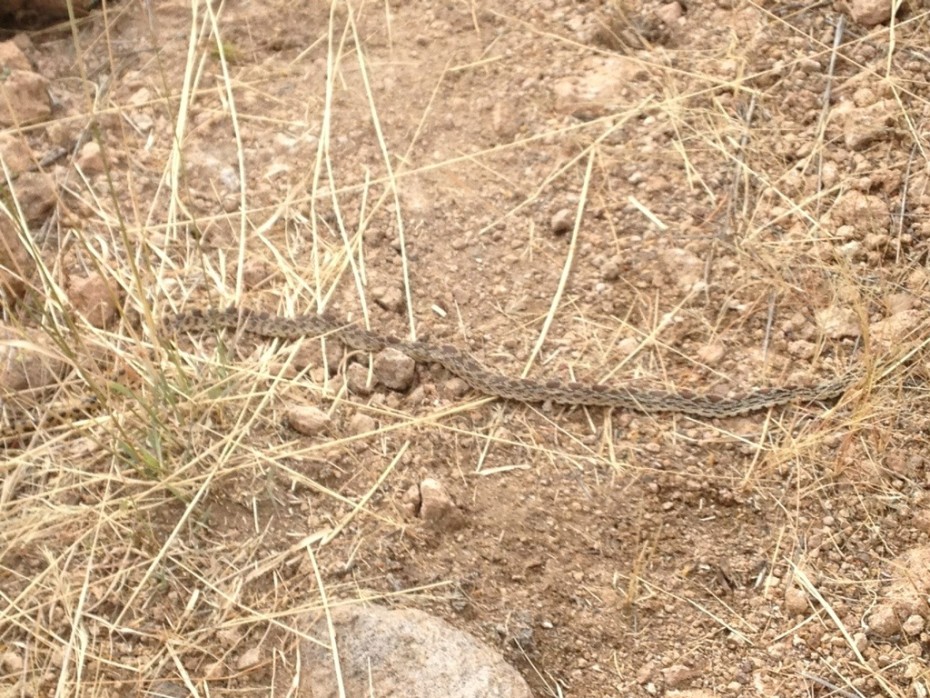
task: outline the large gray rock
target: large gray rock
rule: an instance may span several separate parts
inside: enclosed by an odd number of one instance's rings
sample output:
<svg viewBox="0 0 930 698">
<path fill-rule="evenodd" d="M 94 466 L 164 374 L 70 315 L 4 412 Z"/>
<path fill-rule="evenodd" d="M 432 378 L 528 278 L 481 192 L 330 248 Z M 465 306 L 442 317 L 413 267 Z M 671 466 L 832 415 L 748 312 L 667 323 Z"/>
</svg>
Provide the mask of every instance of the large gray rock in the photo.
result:
<svg viewBox="0 0 930 698">
<path fill-rule="evenodd" d="M 345 696 L 376 696 L 380 698 L 532 698 L 532 693 L 520 675 L 496 652 L 444 621 L 417 610 L 390 610 L 377 606 L 349 606 L 332 610 Z M 301 646 L 301 690 L 307 690 L 315 698 L 335 698 L 338 694 L 331 649 L 305 640 Z M 321 615 L 310 623 L 309 633 L 328 645 L 329 639 L 325 618 Z"/>
</svg>

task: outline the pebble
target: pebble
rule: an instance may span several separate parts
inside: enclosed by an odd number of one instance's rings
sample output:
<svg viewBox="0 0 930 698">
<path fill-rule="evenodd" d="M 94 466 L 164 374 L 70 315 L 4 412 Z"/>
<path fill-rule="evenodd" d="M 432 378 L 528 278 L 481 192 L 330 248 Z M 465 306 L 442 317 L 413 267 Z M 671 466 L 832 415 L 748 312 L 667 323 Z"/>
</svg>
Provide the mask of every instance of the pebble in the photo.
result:
<svg viewBox="0 0 930 698">
<path fill-rule="evenodd" d="M 93 274 L 87 277 L 73 279 L 68 292 L 69 298 L 76 309 L 93 327 L 104 328 L 115 318 L 117 310 L 116 304 L 119 296 L 116 289 L 112 288 L 106 279 L 98 274 Z"/>
<path fill-rule="evenodd" d="M 561 235 L 566 233 L 572 229 L 574 224 L 574 213 L 569 209 L 560 209 L 551 217 L 550 225 L 552 232 L 556 235 Z"/>
<path fill-rule="evenodd" d="M 456 530 L 465 525 L 465 518 L 445 488 L 438 480 L 428 478 L 421 481 L 419 488 L 419 518 L 432 528 L 438 530 Z"/>
<path fill-rule="evenodd" d="M 412 386 L 416 373 L 416 363 L 413 359 L 397 349 L 389 347 L 379 352 L 375 357 L 373 371 L 376 381 L 390 389 L 403 392 L 407 391 Z"/>
<path fill-rule="evenodd" d="M 349 433 L 353 435 L 359 435 L 376 431 L 377 425 L 375 419 L 368 415 L 361 413 L 357 413 L 348 420 L 347 428 Z"/>
<path fill-rule="evenodd" d="M 808 598 L 806 593 L 797 587 L 791 586 L 785 591 L 785 610 L 792 616 L 804 615 L 809 609 Z"/>
<path fill-rule="evenodd" d="M 372 392 L 373 383 L 369 381 L 369 370 L 362 365 L 357 363 L 352 363 L 347 367 L 345 379 L 347 388 L 351 394 L 362 396 L 369 396 Z"/>
<path fill-rule="evenodd" d="M 883 638 L 889 638 L 900 632 L 901 628 L 901 624 L 892 606 L 884 604 L 876 607 L 868 616 L 866 620 L 867 625 L 870 631 L 877 636 Z"/>
<path fill-rule="evenodd" d="M 307 405 L 298 405 L 288 408 L 285 414 L 288 425 L 295 431 L 303 435 L 312 436 L 318 434 L 326 429 L 331 424 L 331 417 L 315 406 Z"/>
</svg>

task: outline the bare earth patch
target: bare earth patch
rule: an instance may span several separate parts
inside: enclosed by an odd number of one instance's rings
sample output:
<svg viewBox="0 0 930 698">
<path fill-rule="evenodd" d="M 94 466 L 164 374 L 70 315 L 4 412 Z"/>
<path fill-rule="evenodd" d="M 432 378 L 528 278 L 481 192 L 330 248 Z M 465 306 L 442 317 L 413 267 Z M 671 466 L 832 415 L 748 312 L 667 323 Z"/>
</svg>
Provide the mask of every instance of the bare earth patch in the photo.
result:
<svg viewBox="0 0 930 698">
<path fill-rule="evenodd" d="M 0 213 L 0 390 L 0 695 L 309 695 L 298 657 L 323 606 L 357 600 L 426 611 L 500 652 L 538 696 L 925 696 L 930 688 L 930 556 L 927 372 L 930 217 L 928 9 L 908 3 L 893 21 L 866 27 L 831 6 L 725 2 L 641 6 L 616 2 L 234 2 L 214 4 L 125 0 L 68 24 L 11 39 L 0 54 L 6 71 L 0 155 L 6 185 Z M 858 371 L 862 377 L 837 400 L 717 419 L 489 400 L 437 366 L 349 351 L 325 337 L 273 342 L 230 331 L 172 335 L 161 320 L 184 310 L 232 305 L 289 315 L 322 311 L 383 333 L 459 347 L 505 375 L 737 396 L 755 388 L 814 384 Z"/>
</svg>

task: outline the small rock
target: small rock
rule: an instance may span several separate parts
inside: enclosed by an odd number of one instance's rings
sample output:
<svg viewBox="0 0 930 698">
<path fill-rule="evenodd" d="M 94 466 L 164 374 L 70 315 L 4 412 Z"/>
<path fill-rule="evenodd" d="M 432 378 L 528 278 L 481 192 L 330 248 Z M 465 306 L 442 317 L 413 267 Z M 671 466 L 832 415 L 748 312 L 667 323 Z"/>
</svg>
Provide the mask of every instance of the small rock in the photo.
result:
<svg viewBox="0 0 930 698">
<path fill-rule="evenodd" d="M 866 620 L 867 625 L 870 631 L 879 637 L 887 639 L 899 633 L 901 629 L 901 624 L 893 607 L 887 604 L 883 604 L 876 607 L 869 615 Z"/>
<path fill-rule="evenodd" d="M 237 662 L 237 667 L 240 671 L 245 670 L 258 665 L 261 660 L 261 648 L 256 646 L 256 647 L 249 649 L 240 656 Z"/>
<path fill-rule="evenodd" d="M 833 223 L 839 227 L 845 225 L 850 226 L 853 234 L 863 237 L 866 231 L 882 231 L 887 228 L 890 215 L 888 203 L 876 195 L 867 194 L 854 190 L 850 190 L 838 198 L 830 214 Z"/>
<path fill-rule="evenodd" d="M 138 107 L 146 105 L 152 101 L 152 93 L 147 87 L 141 87 L 128 97 L 127 104 Z"/>
<path fill-rule="evenodd" d="M 698 257 L 688 250 L 683 248 L 670 248 L 661 252 L 661 257 L 666 272 L 681 289 L 688 291 L 693 290 L 697 284 L 703 282 L 705 270 L 704 262 Z"/>
<path fill-rule="evenodd" d="M 4 669 L 6 674 L 18 674 L 22 672 L 24 667 L 24 663 L 22 658 L 17 652 L 10 650 L 0 654 L 0 666 Z"/>
<path fill-rule="evenodd" d="M 301 434 L 309 436 L 317 435 L 329 426 L 331 422 L 331 417 L 316 407 L 308 405 L 299 405 L 288 408 L 286 412 L 286 419 L 289 426 L 295 431 Z"/>
<path fill-rule="evenodd" d="M 559 235 L 564 234 L 573 229 L 574 223 L 574 213 L 569 209 L 561 209 L 554 214 L 551 219 L 550 224 L 551 229 L 554 234 Z"/>
<path fill-rule="evenodd" d="M 314 698 L 334 698 L 339 695 L 417 698 L 531 698 L 532 694 L 522 677 L 495 651 L 444 621 L 417 610 L 390 610 L 376 606 L 341 606 L 332 609 L 331 616 L 338 648 L 343 684 L 341 692 L 334 675 L 332 654 L 327 648 L 329 635 L 326 618 L 316 617 L 306 624 L 310 633 L 325 643 L 305 641 L 301 644 L 302 669 L 300 676 L 300 694 L 311 687 Z"/>
<path fill-rule="evenodd" d="M 27 71 L 33 70 L 32 64 L 15 41 L 7 40 L 0 43 L 0 67 L 7 70 L 17 69 Z"/>
<path fill-rule="evenodd" d="M 683 15 L 683 7 L 677 2 L 669 2 L 658 7 L 655 12 L 656 17 L 668 25 L 674 25 Z"/>
<path fill-rule="evenodd" d="M 857 23 L 867 28 L 889 21 L 891 18 L 891 8 L 894 3 L 889 2 L 886 0 L 851 0 L 848 6 L 851 17 Z"/>
<path fill-rule="evenodd" d="M 408 405 L 415 406 L 426 404 L 430 401 L 429 393 L 424 385 L 419 385 L 407 394 L 406 402 Z"/>
<path fill-rule="evenodd" d="M 873 341 L 880 346 L 891 347 L 913 336 L 917 332 L 924 322 L 924 311 L 915 309 L 901 311 L 870 325 L 870 335 Z"/>
<path fill-rule="evenodd" d="M 226 674 L 227 670 L 226 663 L 222 659 L 214 662 L 210 663 L 205 666 L 204 677 L 208 680 L 217 680 Z"/>
<path fill-rule="evenodd" d="M 910 636 L 915 637 L 919 636 L 924 629 L 926 621 L 920 614 L 913 614 L 907 618 L 901 626 L 904 633 Z"/>
<path fill-rule="evenodd" d="M 419 487 L 420 503 L 418 515 L 422 520 L 436 530 L 456 530 L 465 525 L 465 518 L 443 486 L 439 481 L 430 478 L 422 480 Z"/>
<path fill-rule="evenodd" d="M 416 373 L 416 362 L 404 353 L 396 349 L 389 347 L 379 352 L 375 357 L 373 371 L 376 381 L 390 389 L 398 391 L 406 391 L 412 386 Z"/>
<path fill-rule="evenodd" d="M 8 132 L 2 132 L 0 135 L 0 153 L 6 166 L 14 176 L 20 174 L 32 166 L 34 159 L 32 151 L 24 139 L 22 134 L 18 135 Z"/>
<path fill-rule="evenodd" d="M 832 306 L 815 312 L 817 323 L 825 335 L 831 339 L 840 339 L 846 337 L 860 337 L 858 317 L 853 309 L 844 307 Z"/>
<path fill-rule="evenodd" d="M 7 127 L 34 123 L 47 119 L 51 114 L 51 103 L 48 92 L 49 84 L 46 78 L 30 70 L 11 69 L 0 83 L 0 126 Z"/>
<path fill-rule="evenodd" d="M 362 365 L 357 363 L 350 363 L 346 370 L 346 386 L 350 393 L 361 396 L 367 396 L 371 394 L 373 383 L 370 381 L 368 369 Z"/>
<path fill-rule="evenodd" d="M 27 252 L 19 237 L 19 231 L 9 218 L 5 216 L 0 216 L 0 292 L 14 298 L 19 298 L 24 295 L 27 287 L 26 281 L 34 276 L 35 270 L 35 263 Z"/>
<path fill-rule="evenodd" d="M 377 428 L 377 423 L 371 416 L 361 413 L 355 413 L 348 421 L 347 428 L 349 433 L 353 435 L 357 435 L 374 432 Z"/>
<path fill-rule="evenodd" d="M 846 102 L 840 104 L 834 110 L 836 125 L 842 130 L 845 146 L 854 151 L 862 151 L 876 142 L 892 138 L 895 132 L 894 126 L 898 115 L 897 108 L 893 100 L 885 100 L 860 108 Z"/>
<path fill-rule="evenodd" d="M 72 280 L 70 288 L 68 292 L 69 298 L 75 309 L 94 327 L 103 328 L 107 327 L 116 315 L 118 298 L 117 293 L 110 285 L 106 279 L 98 274 L 94 274 L 90 276 Z"/>
<path fill-rule="evenodd" d="M 471 389 L 469 385 L 462 379 L 456 376 L 446 381 L 443 387 L 443 393 L 451 399 L 460 399 L 469 393 Z"/>
<path fill-rule="evenodd" d="M 626 337 L 618 342 L 616 346 L 617 353 L 621 356 L 631 356 L 640 349 L 641 345 L 640 341 L 638 339 L 631 337 Z"/>
<path fill-rule="evenodd" d="M 886 297 L 885 302 L 888 312 L 890 316 L 916 308 L 920 302 L 910 293 L 892 293 Z"/>
<path fill-rule="evenodd" d="M 153 682 L 145 693 L 146 696 L 150 696 L 154 698 L 184 698 L 188 693 L 184 685 L 179 681 L 173 681 L 159 680 Z"/>
<path fill-rule="evenodd" d="M 672 689 L 681 687 L 690 681 L 699 673 L 694 669 L 685 665 L 672 665 L 662 670 L 662 674 L 667 687 Z"/>
<path fill-rule="evenodd" d="M 614 256 L 609 259 L 602 265 L 601 270 L 602 276 L 604 280 L 610 282 L 618 280 L 622 276 L 623 264 L 622 259 L 618 256 Z"/>
<path fill-rule="evenodd" d="M 401 508 L 403 512 L 407 517 L 412 519 L 417 517 L 419 513 L 421 505 L 421 498 L 420 489 L 418 484 L 413 484 L 405 491 L 401 498 Z"/>
<path fill-rule="evenodd" d="M 636 58 L 616 55 L 607 56 L 591 56 L 578 65 L 574 72 L 554 82 L 552 88 L 555 98 L 555 108 L 560 112 L 587 118 L 615 111 L 622 106 L 632 84 L 648 78 L 649 73 L 644 67 L 642 61 Z"/>
<path fill-rule="evenodd" d="M 52 177 L 44 173 L 38 172 L 25 172 L 19 176 L 13 186 L 13 191 L 26 220 L 32 226 L 43 222 L 55 205 L 57 198 L 57 191 Z"/>
<path fill-rule="evenodd" d="M 392 312 L 399 313 L 403 312 L 405 305 L 404 296 L 400 288 L 393 287 L 374 287 L 371 291 L 371 295 L 375 302 L 381 307 Z"/>
<path fill-rule="evenodd" d="M 930 535 L 930 509 L 926 508 L 922 508 L 915 513 L 913 519 L 912 524 L 915 529 L 925 534 Z"/>
<path fill-rule="evenodd" d="M 104 163 L 100 146 L 96 141 L 88 141 L 81 149 L 77 158 L 77 165 L 84 174 L 91 177 L 104 171 Z"/>
<path fill-rule="evenodd" d="M 656 666 L 654 662 L 648 662 L 640 667 L 637 671 L 635 679 L 639 684 L 645 684 L 655 680 L 655 672 Z"/>
<path fill-rule="evenodd" d="M 0 394 L 14 394 L 19 391 L 43 387 L 58 382 L 68 368 L 68 364 L 61 360 L 55 359 L 40 349 L 48 343 L 48 339 L 36 333 L 23 332 L 0 325 Z"/>
<path fill-rule="evenodd" d="M 815 343 L 805 340 L 795 340 L 788 343 L 787 349 L 789 354 L 793 357 L 808 360 L 813 358 L 816 354 L 818 348 Z"/>
<path fill-rule="evenodd" d="M 697 352 L 697 358 L 704 364 L 708 366 L 718 366 L 726 354 L 726 347 L 721 343 L 712 343 L 702 346 Z"/>
<path fill-rule="evenodd" d="M 797 587 L 791 586 L 785 591 L 785 610 L 792 616 L 803 615 L 808 612 L 809 608 L 808 598 L 806 593 Z"/>
<path fill-rule="evenodd" d="M 276 271 L 275 267 L 263 260 L 247 260 L 243 267 L 243 280 L 247 290 L 254 290 L 260 288 L 272 278 Z"/>
</svg>

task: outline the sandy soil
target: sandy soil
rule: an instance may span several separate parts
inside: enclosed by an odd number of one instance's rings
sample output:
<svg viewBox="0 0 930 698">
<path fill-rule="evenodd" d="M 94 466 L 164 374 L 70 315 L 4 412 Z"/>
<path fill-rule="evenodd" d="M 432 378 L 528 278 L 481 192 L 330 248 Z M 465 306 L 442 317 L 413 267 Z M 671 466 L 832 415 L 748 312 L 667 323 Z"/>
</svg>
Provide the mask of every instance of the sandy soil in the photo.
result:
<svg viewBox="0 0 930 698">
<path fill-rule="evenodd" d="M 76 32 L 60 27 L 33 34 L 24 52 L 50 84 L 51 117 L 10 133 L 39 159 L 60 147 L 66 155 L 41 168 L 55 182 L 54 212 L 26 233 L 40 262 L 25 288 L 5 298 L 6 325 L 77 363 L 41 404 L 97 393 L 99 406 L 89 417 L 8 443 L 0 512 L 0 695 L 124 695 L 188 683 L 211 695 L 267 695 L 267 685 L 290 675 L 297 619 L 328 599 L 370 599 L 428 610 L 497 648 L 541 696 L 923 696 L 928 689 L 930 526 L 926 365 L 928 278 L 928 16 L 912 10 L 894 26 L 862 29 L 832 7 L 728 2 L 640 6 L 560 0 L 356 3 L 227 2 L 215 17 L 201 4 L 124 2 L 82 20 Z M 170 341 L 158 320 L 183 309 L 231 304 L 290 314 L 325 309 L 383 332 L 460 346 L 503 373 L 739 395 L 754 387 L 811 384 L 863 368 L 863 380 L 838 401 L 717 420 L 488 401 L 436 366 L 419 366 L 410 389 L 343 392 L 348 361 L 368 368 L 367 355 L 344 356 L 312 339 L 298 344 L 209 335 Z M 434 522 L 418 516 L 409 490 L 430 477 L 453 499 L 461 516 Z M 96 279 L 118 314 L 92 326 L 71 311 L 89 307 L 75 289 Z M 286 421 L 298 405 L 325 412 L 317 434 L 297 434 Z"/>
</svg>

